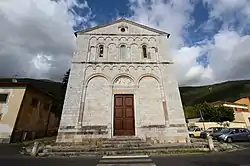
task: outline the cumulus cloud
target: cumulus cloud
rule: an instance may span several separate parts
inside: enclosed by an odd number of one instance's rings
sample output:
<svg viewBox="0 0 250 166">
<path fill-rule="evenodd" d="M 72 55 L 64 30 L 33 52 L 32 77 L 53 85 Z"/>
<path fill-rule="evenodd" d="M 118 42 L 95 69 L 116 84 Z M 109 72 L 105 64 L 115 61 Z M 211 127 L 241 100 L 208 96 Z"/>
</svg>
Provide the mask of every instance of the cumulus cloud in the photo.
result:
<svg viewBox="0 0 250 166">
<path fill-rule="evenodd" d="M 141 23 L 171 33 L 170 43 L 172 55 L 175 61 L 177 76 L 180 85 L 201 85 L 230 80 L 249 78 L 250 49 L 249 45 L 250 39 L 250 1 L 248 0 L 160 0 L 128 0 L 131 17 L 128 18 Z M 22 77 L 45 78 L 59 80 L 67 69 L 69 68 L 72 55 L 75 49 L 75 40 L 73 27 L 77 30 L 98 24 L 93 21 L 94 14 L 88 5 L 87 0 L 84 0 L 80 3 L 76 0 L 0 0 L 0 19 L 1 23 L 0 30 L 0 77 L 18 75 Z M 208 32 L 211 36 L 204 35 L 204 40 L 194 43 L 186 43 L 190 33 L 190 28 L 197 23 L 193 15 L 198 3 L 202 3 L 208 14 L 208 19 L 198 27 L 194 27 L 192 31 L 197 33 Z M 201 59 L 206 56 L 206 62 L 196 59 Z"/>
<path fill-rule="evenodd" d="M 195 0 L 187 0 L 183 1 L 169 0 L 168 1 L 162 0 L 130 0 L 131 7 L 130 8 L 133 13 L 132 19 L 153 27 L 164 30 L 173 35 L 170 40 L 172 49 L 171 51 L 176 64 L 177 77 L 180 85 L 201 85 L 230 80 L 241 79 L 246 79 L 250 76 L 249 72 L 250 53 L 249 44 L 250 36 L 245 33 L 249 32 L 250 18 L 250 1 L 246 0 L 239 1 L 237 0 Z M 204 40 L 198 43 L 194 43 L 190 46 L 185 44 L 186 34 L 188 34 L 188 28 L 194 24 L 193 12 L 198 2 L 202 2 L 204 6 L 208 11 L 209 19 L 200 27 L 204 32 L 211 31 L 214 33 L 210 40 L 207 39 L 207 36 L 203 36 Z M 196 60 L 205 55 L 208 59 L 208 64 L 205 65 Z"/>
<path fill-rule="evenodd" d="M 80 4 L 75 0 L 59 0 L 55 1 L 47 0 L 2 0 L 0 3 L 0 20 L 1 24 L 0 29 L 0 77 L 9 77 L 16 75 L 23 77 L 42 78 L 46 78 L 56 80 L 60 80 L 63 74 L 69 67 L 71 58 L 75 49 L 75 40 L 73 27 L 79 25 L 85 26 L 92 17 L 93 15 L 86 1 Z M 83 10 L 87 12 L 84 16 L 80 16 L 76 11 Z"/>
</svg>

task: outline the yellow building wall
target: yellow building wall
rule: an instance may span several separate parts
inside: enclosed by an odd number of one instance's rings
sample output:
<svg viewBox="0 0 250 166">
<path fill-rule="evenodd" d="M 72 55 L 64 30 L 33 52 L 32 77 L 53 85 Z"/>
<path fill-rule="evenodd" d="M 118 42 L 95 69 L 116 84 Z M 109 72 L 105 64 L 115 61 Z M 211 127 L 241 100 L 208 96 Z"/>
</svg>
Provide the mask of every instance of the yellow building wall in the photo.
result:
<svg viewBox="0 0 250 166">
<path fill-rule="evenodd" d="M 242 112 L 238 113 L 241 115 L 241 120 L 246 123 L 246 126 L 249 127 L 250 127 L 250 112 Z"/>
<path fill-rule="evenodd" d="M 201 122 L 195 122 L 193 123 L 189 123 L 188 126 L 197 126 L 203 129 L 204 130 L 208 129 L 210 127 L 223 127 L 223 125 L 219 123 L 215 122 L 203 122 L 205 123 Z M 244 122 L 238 122 L 240 123 L 234 122 L 230 122 L 229 128 L 235 128 L 233 127 L 237 128 L 235 127 L 244 128 L 246 127 L 246 123 Z"/>
<path fill-rule="evenodd" d="M 53 115 L 51 117 L 51 108 L 53 100 L 50 96 L 48 96 L 43 93 L 32 88 L 27 88 L 19 115 L 19 116 L 17 120 L 15 128 L 13 132 L 12 139 L 13 142 L 27 140 L 44 137 L 47 133 L 47 129 L 50 130 L 50 128 L 55 128 L 57 123 L 57 120 L 55 123 L 55 119 Z M 31 105 L 32 101 L 33 97 L 34 98 L 38 99 L 38 103 L 35 107 Z M 50 105 L 48 109 L 45 109 L 44 106 L 47 102 Z M 49 122 L 51 123 L 53 124 L 49 124 Z"/>
<path fill-rule="evenodd" d="M 250 110 L 250 102 L 249 98 L 242 98 L 238 100 L 233 103 L 242 104 L 244 104 L 248 106 L 248 110 Z"/>
<path fill-rule="evenodd" d="M 0 120 L 0 142 L 9 142 L 10 140 L 11 134 L 13 130 L 18 114 L 22 101 L 23 97 L 25 93 L 26 87 L 0 87 L 0 93 L 7 93 L 9 94 L 6 103 L 1 103 L 0 101 L 0 113 L 2 113 L 2 117 Z"/>
</svg>

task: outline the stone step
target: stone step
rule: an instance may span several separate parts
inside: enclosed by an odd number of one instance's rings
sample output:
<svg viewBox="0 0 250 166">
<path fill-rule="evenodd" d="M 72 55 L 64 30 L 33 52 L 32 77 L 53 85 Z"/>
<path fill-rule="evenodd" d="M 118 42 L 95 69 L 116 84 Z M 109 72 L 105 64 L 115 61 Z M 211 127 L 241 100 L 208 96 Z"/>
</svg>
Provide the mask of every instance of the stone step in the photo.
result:
<svg viewBox="0 0 250 166">
<path fill-rule="evenodd" d="M 152 146 L 148 143 L 143 142 L 141 143 L 119 143 L 117 144 L 109 143 L 110 144 L 106 143 L 101 145 L 102 148 L 115 147 L 139 147 Z"/>
<path fill-rule="evenodd" d="M 72 147 L 56 148 L 52 147 L 48 148 L 44 148 L 44 152 L 92 152 L 99 151 L 97 152 L 104 151 L 121 151 L 142 150 L 160 149 L 186 149 L 201 148 L 205 148 L 208 146 L 206 145 L 201 144 L 195 145 L 181 144 L 177 144 L 175 145 L 160 145 L 148 146 L 130 147 L 88 147 L 90 148 L 84 147 L 84 148 L 77 146 L 79 147 Z"/>
<path fill-rule="evenodd" d="M 114 142 L 113 141 L 115 142 L 116 141 L 141 141 L 143 140 L 137 137 L 125 136 L 120 136 L 118 137 L 114 137 L 107 140 L 108 141 Z"/>
<path fill-rule="evenodd" d="M 129 143 L 143 143 L 147 142 L 139 139 L 138 140 L 134 139 L 135 140 L 106 140 L 102 142 L 103 144 L 108 143 L 122 143 L 120 144 Z"/>
<path fill-rule="evenodd" d="M 46 149 L 73 149 L 71 148 L 76 149 L 85 149 L 102 148 L 115 148 L 132 147 L 143 147 L 150 146 L 152 145 L 146 142 L 138 141 L 136 142 L 123 142 L 115 143 L 109 142 L 105 142 L 101 144 L 97 145 L 85 145 L 87 144 L 83 145 L 80 144 L 76 145 L 75 144 L 69 145 L 52 145 L 54 146 L 48 145 L 44 148 Z"/>
<path fill-rule="evenodd" d="M 185 153 L 196 153 L 207 152 L 210 150 L 207 148 L 194 148 L 176 149 L 169 149 L 162 148 L 158 149 L 145 149 L 129 150 L 122 150 L 116 151 L 118 150 L 106 151 L 102 151 L 84 152 L 77 152 L 73 151 L 63 152 L 55 152 L 39 153 L 39 156 L 43 157 L 48 156 L 94 156 L 113 155 L 124 155 L 143 154 L 147 155 L 156 154 L 166 154 Z"/>
</svg>

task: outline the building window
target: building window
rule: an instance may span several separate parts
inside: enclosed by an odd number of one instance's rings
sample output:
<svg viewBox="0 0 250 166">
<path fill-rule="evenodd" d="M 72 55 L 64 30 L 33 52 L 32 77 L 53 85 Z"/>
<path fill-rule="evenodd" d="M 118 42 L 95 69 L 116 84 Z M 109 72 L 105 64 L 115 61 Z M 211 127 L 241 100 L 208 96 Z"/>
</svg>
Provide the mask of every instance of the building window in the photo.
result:
<svg viewBox="0 0 250 166">
<path fill-rule="evenodd" d="M 50 106 L 50 103 L 44 103 L 43 108 L 44 110 L 48 110 Z"/>
<path fill-rule="evenodd" d="M 152 48 L 156 54 L 158 52 L 158 48 L 156 47 L 152 47 Z"/>
<path fill-rule="evenodd" d="M 6 103 L 7 102 L 8 94 L 0 94 L 0 104 L 1 102 Z"/>
<path fill-rule="evenodd" d="M 37 107 L 39 100 L 36 98 L 32 98 L 31 105 L 33 107 Z"/>
<path fill-rule="evenodd" d="M 125 45 L 121 45 L 120 48 L 120 54 L 122 59 L 126 58 L 127 54 L 127 47 Z"/>
<path fill-rule="evenodd" d="M 99 57 L 103 57 L 104 51 L 104 46 L 103 45 L 99 45 Z"/>
<path fill-rule="evenodd" d="M 145 45 L 142 46 L 143 58 L 147 58 L 147 46 Z"/>
<path fill-rule="evenodd" d="M 125 32 L 125 28 L 123 26 L 121 29 L 121 32 Z"/>
</svg>

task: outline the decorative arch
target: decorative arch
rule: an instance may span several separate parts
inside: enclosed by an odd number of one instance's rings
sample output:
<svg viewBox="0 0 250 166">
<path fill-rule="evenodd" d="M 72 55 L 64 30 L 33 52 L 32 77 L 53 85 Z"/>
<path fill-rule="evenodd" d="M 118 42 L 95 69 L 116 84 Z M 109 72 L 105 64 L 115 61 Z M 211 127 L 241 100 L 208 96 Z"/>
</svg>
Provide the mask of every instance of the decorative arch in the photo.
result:
<svg viewBox="0 0 250 166">
<path fill-rule="evenodd" d="M 110 70 L 110 66 L 108 65 L 104 65 L 102 68 L 103 71 L 106 69 Z"/>
<path fill-rule="evenodd" d="M 110 47 L 110 45 L 115 45 L 117 47 L 116 43 L 112 42 L 108 44 L 108 47 Z"/>
<path fill-rule="evenodd" d="M 115 42 L 119 40 L 118 37 L 114 37 L 113 40 L 114 42 L 115 40 Z"/>
<path fill-rule="evenodd" d="M 117 65 L 113 65 L 111 68 L 111 70 L 117 69 L 118 70 L 119 70 L 119 66 Z"/>
<path fill-rule="evenodd" d="M 146 37 L 144 37 L 140 40 L 144 42 L 144 41 L 148 41 L 150 40 Z"/>
<path fill-rule="evenodd" d="M 96 43 L 97 39 L 96 37 L 91 37 L 89 40 L 90 45 L 92 45 Z"/>
<path fill-rule="evenodd" d="M 141 75 L 138 80 L 137 83 L 138 87 L 139 85 L 139 84 L 142 79 L 142 78 L 146 77 L 150 77 L 155 79 L 159 84 L 161 86 L 160 82 L 160 78 L 155 75 L 151 73 L 148 73 Z"/>
<path fill-rule="evenodd" d="M 104 74 L 100 73 L 97 73 L 90 75 L 87 79 L 84 85 L 86 88 L 90 80 L 94 79 L 92 78 L 100 77 L 105 78 L 110 85 L 110 78 Z"/>
<path fill-rule="evenodd" d="M 149 41 L 153 41 L 156 42 L 156 39 L 154 37 L 150 37 L 149 40 Z"/>
<path fill-rule="evenodd" d="M 93 67 L 95 71 L 96 69 L 97 71 L 97 67 L 98 68 L 102 69 L 101 65 L 97 65 Z"/>
<path fill-rule="evenodd" d="M 84 102 L 83 109 L 83 113 L 82 124 L 83 126 L 87 125 L 102 126 L 111 123 L 111 119 L 107 116 L 104 116 L 111 113 L 110 104 L 109 106 L 111 94 L 111 89 L 109 80 L 107 76 L 101 73 L 97 73 L 92 75 L 87 79 L 86 84 L 84 89 L 82 101 Z M 96 103 L 102 103 L 102 109 L 99 108 Z"/>
<path fill-rule="evenodd" d="M 111 37 L 107 37 L 106 36 L 105 41 L 112 41 L 112 38 Z"/>
<path fill-rule="evenodd" d="M 148 43 L 144 42 L 140 44 L 140 47 L 143 47 L 144 45 L 148 47 Z"/>
<path fill-rule="evenodd" d="M 118 46 L 119 48 L 123 45 L 125 45 L 127 47 L 129 46 L 125 43 L 121 42 L 121 44 L 120 42 Z"/>
<path fill-rule="evenodd" d="M 134 85 L 135 85 L 136 81 L 134 77 L 131 75 L 126 73 L 122 73 L 120 74 L 119 74 L 112 79 L 112 85 L 114 85 L 116 81 L 120 78 L 125 77 L 131 79 Z"/>
<path fill-rule="evenodd" d="M 102 37 L 98 37 L 97 40 L 99 42 L 104 42 L 104 37 L 100 36 Z"/>
<path fill-rule="evenodd" d="M 163 106 L 162 90 L 160 82 L 160 79 L 156 76 L 152 74 L 148 73 L 141 75 L 138 80 L 138 84 L 137 95 L 138 95 L 137 100 L 137 107 L 140 108 L 144 108 L 146 109 L 142 109 L 138 112 L 140 120 L 142 122 L 142 126 L 155 125 L 164 125 L 165 123 L 165 116 Z"/>
<path fill-rule="evenodd" d="M 133 43 L 130 44 L 130 46 L 135 45 L 138 47 L 138 44 L 133 42 Z"/>
<path fill-rule="evenodd" d="M 118 40 L 124 42 L 128 40 L 124 37 L 122 37 Z"/>
<path fill-rule="evenodd" d="M 130 37 L 126 40 L 131 43 L 135 40 L 131 37 Z"/>
<path fill-rule="evenodd" d="M 149 71 L 146 70 L 149 69 L 151 73 L 153 71 L 152 67 L 148 65 L 146 66 L 145 67 L 146 72 L 150 73 L 149 72 Z"/>
</svg>

